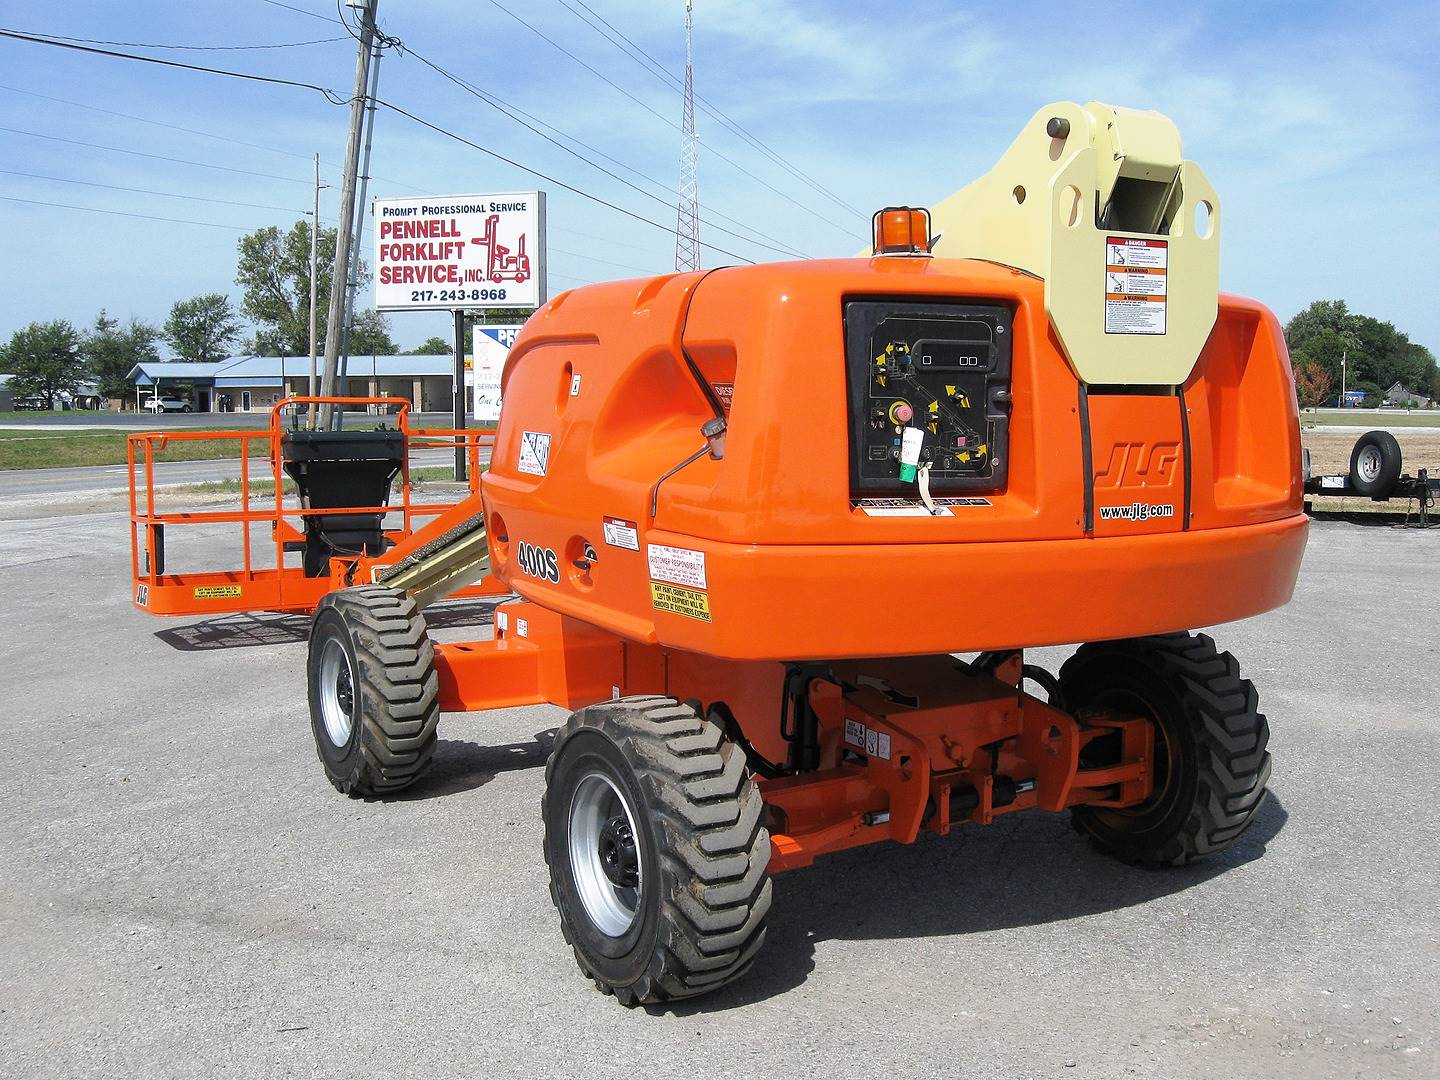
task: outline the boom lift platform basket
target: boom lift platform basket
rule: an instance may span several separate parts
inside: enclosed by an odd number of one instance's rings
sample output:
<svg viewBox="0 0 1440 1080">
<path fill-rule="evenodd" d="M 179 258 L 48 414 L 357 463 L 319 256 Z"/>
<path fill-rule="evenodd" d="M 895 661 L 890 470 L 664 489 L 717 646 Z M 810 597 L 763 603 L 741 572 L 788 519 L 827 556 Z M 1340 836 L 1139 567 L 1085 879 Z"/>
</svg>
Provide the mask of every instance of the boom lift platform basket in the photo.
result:
<svg viewBox="0 0 1440 1080">
<path fill-rule="evenodd" d="M 153 615 L 221 614 L 247 611 L 310 612 L 329 591 L 355 582 L 359 563 L 410 537 L 421 524 L 454 510 L 456 501 L 415 502 L 411 490 L 411 455 L 424 450 L 464 448 L 469 466 L 468 498 L 478 495 L 483 451 L 494 445 L 489 431 L 411 428 L 408 403 L 389 398 L 347 397 L 293 397 L 275 404 L 266 428 L 251 430 L 146 432 L 127 438 L 133 595 L 135 605 Z M 235 444 L 239 473 L 239 509 L 162 511 L 155 471 L 163 450 L 176 444 L 219 441 Z M 236 527 L 241 565 L 232 569 L 167 572 L 167 544 L 175 544 L 177 529 L 199 532 L 202 526 Z M 299 426 L 300 414 L 316 404 L 382 410 L 398 408 L 393 427 L 314 432 Z M 492 580 L 461 595 L 505 595 L 509 592 Z M 332 542 L 339 532 L 349 542 L 364 533 L 371 542 L 356 549 Z M 300 503 L 284 495 L 287 478 L 301 487 Z M 194 542 L 203 551 L 215 544 L 214 531 Z M 398 506 L 388 502 L 393 480 L 398 480 Z M 269 531 L 263 541 L 252 534 L 256 527 Z M 363 461 L 378 448 L 382 460 Z"/>
</svg>

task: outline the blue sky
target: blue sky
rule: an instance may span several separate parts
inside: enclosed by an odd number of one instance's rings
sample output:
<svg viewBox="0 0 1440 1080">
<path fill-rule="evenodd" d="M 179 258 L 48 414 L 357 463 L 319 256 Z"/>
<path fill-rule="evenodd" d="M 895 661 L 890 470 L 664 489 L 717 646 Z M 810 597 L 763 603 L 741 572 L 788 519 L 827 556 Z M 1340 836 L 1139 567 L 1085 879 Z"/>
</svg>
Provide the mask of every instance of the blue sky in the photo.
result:
<svg viewBox="0 0 1440 1080">
<path fill-rule="evenodd" d="M 1171 116 L 1225 203 L 1222 287 L 1266 301 L 1284 319 L 1315 298 L 1342 297 L 1440 352 L 1437 197 L 1424 189 L 1440 171 L 1434 115 L 1440 39 L 1433 5 L 1235 2 L 1108 6 L 1099 19 L 1070 4 L 747 0 L 696 0 L 696 91 L 840 201 L 836 202 L 700 113 L 702 216 L 725 215 L 813 256 L 849 255 L 864 244 L 869 210 L 890 203 L 932 204 L 989 168 L 1035 108 L 1061 98 L 1159 109 Z M 342 156 L 346 113 L 313 92 L 247 83 L 0 39 L 0 129 L 0 150 L 0 196 L 204 222 L 181 224 L 0 201 L 0 340 L 31 320 L 61 318 L 87 325 L 98 310 L 160 322 L 176 299 L 211 290 L 239 294 L 233 283 L 236 242 L 244 229 L 292 223 L 310 203 L 310 156 L 319 150 L 333 185 Z M 650 179 L 607 165 L 661 200 L 646 198 L 551 145 L 406 55 L 386 54 L 379 94 L 434 123 L 669 226 L 679 150 L 680 97 L 555 0 L 498 0 L 557 44 L 548 43 L 489 0 L 380 0 L 380 26 L 430 59 Z M 0 25 L 18 30 L 141 43 L 208 46 L 265 45 L 338 38 L 289 48 L 151 54 L 312 82 L 348 95 L 356 53 L 329 0 L 199 0 L 183 3 L 5 0 Z M 375 134 L 372 196 L 549 189 L 551 290 L 673 267 L 673 238 L 382 111 Z M 684 62 L 681 0 L 587 0 L 589 6 L 678 75 Z M 448 329 L 445 314 L 393 314 L 391 335 L 406 347 Z M 754 259 L 779 257 L 702 223 L 702 238 Z M 116 186 L 229 201 L 206 202 L 112 189 Z M 322 194 L 322 218 L 334 222 L 335 187 Z M 613 88 L 555 46 L 559 45 L 619 85 Z M 712 250 L 707 265 L 731 261 Z"/>
</svg>

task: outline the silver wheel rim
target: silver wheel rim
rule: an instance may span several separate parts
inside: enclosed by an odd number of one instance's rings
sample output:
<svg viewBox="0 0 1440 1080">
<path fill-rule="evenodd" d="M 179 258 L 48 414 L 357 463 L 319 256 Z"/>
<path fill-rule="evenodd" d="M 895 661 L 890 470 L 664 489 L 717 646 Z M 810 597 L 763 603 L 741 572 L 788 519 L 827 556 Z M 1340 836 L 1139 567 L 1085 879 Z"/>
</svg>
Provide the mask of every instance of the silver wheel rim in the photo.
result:
<svg viewBox="0 0 1440 1080">
<path fill-rule="evenodd" d="M 1373 481 L 1377 479 L 1381 470 L 1381 455 L 1378 449 L 1372 445 L 1368 445 L 1361 450 L 1357 464 L 1360 475 L 1367 481 Z"/>
<path fill-rule="evenodd" d="M 582 905 L 593 924 L 607 937 L 622 937 L 636 921 L 643 880 L 643 865 L 634 815 L 625 797 L 609 777 L 597 771 L 586 774 L 576 787 L 570 805 L 568 833 L 571 870 Z"/>
<path fill-rule="evenodd" d="M 348 744 L 352 731 L 352 715 L 354 703 L 354 680 L 349 657 L 340 639 L 331 636 L 324 644 L 320 660 L 319 682 L 321 713 L 327 736 L 336 747 L 343 747 Z"/>
</svg>

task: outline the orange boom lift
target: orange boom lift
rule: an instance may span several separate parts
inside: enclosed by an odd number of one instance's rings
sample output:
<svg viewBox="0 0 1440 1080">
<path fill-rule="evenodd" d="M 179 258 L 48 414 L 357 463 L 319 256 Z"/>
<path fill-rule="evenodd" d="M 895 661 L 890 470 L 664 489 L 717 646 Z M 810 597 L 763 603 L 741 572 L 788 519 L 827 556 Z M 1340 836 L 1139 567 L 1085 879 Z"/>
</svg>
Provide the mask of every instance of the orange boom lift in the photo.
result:
<svg viewBox="0 0 1440 1080">
<path fill-rule="evenodd" d="M 531 317 L 508 357 L 491 468 L 476 495 L 379 555 L 349 564 L 354 585 L 328 594 L 315 612 L 307 666 L 312 727 L 326 776 L 350 796 L 384 796 L 418 780 L 431 762 L 440 712 L 476 712 L 544 702 L 575 710 L 554 741 L 542 810 L 551 895 L 582 972 L 628 1005 L 702 994 L 742 975 L 762 948 L 773 875 L 856 845 L 915 839 L 1024 810 L 1069 811 L 1079 829 L 1122 860 L 1176 866 L 1230 845 L 1252 822 L 1269 777 L 1268 726 L 1233 657 L 1190 629 L 1248 617 L 1287 602 L 1306 538 L 1296 397 L 1280 326 L 1260 303 L 1217 294 L 1220 202 L 1163 115 L 1060 102 L 1037 112 L 993 171 L 933 210 L 881 210 L 870 257 L 719 269 L 592 286 L 559 295 Z M 493 639 L 433 645 L 422 609 L 487 571 L 517 596 L 496 608 Z M 1025 661 L 1025 648 L 1083 642 L 1056 675 Z"/>
</svg>

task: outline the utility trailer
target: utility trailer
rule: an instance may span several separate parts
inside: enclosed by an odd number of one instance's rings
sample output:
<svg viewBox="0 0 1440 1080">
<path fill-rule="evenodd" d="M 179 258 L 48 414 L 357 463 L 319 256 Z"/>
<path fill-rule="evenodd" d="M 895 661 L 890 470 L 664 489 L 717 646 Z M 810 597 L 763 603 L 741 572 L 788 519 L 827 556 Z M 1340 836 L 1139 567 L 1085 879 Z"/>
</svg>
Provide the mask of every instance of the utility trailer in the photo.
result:
<svg viewBox="0 0 1440 1080">
<path fill-rule="evenodd" d="M 1415 502 L 1417 508 L 1415 525 L 1422 528 L 1431 527 L 1430 510 L 1440 492 L 1440 479 L 1431 479 L 1427 468 L 1420 468 L 1414 477 L 1404 472 L 1401 449 L 1393 434 L 1383 429 L 1366 433 L 1358 439 L 1352 451 L 1349 472 L 1344 474 L 1311 474 L 1308 450 L 1304 456 L 1304 491 L 1308 495 L 1365 497 L 1377 502 L 1403 499 Z"/>
</svg>

